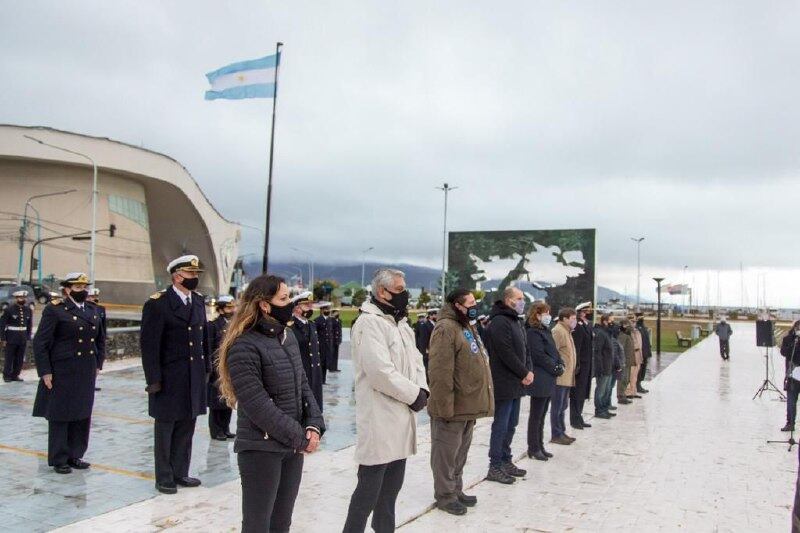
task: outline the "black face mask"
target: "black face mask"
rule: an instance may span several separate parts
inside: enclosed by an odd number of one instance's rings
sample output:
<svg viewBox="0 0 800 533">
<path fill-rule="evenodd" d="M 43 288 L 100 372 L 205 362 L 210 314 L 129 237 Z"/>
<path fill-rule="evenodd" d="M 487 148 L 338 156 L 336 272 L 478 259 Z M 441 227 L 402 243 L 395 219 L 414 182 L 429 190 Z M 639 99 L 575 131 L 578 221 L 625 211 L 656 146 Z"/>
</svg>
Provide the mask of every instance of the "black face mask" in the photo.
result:
<svg viewBox="0 0 800 533">
<path fill-rule="evenodd" d="M 328 316 L 330 315 L 330 312 L 328 311 L 323 311 L 322 314 L 327 317 Z"/>
<path fill-rule="evenodd" d="M 22 306 L 24 306 L 26 302 L 26 300 L 21 299 L 17 299 L 16 301 L 17 305 Z"/>
<path fill-rule="evenodd" d="M 286 326 L 290 322 L 292 321 L 293 311 L 294 305 L 290 303 L 286 305 L 281 307 L 271 304 L 271 309 L 269 314 L 282 325 Z"/>
<path fill-rule="evenodd" d="M 302 315 L 305 319 L 310 319 L 312 316 L 314 311 L 312 310 L 307 310 L 303 312 Z"/>
<path fill-rule="evenodd" d="M 86 299 L 88 295 L 88 291 L 84 290 L 80 291 L 76 291 L 74 290 L 70 292 L 70 296 L 75 302 L 79 303 L 83 303 Z"/>
<path fill-rule="evenodd" d="M 199 278 L 182 278 L 180 284 L 185 288 L 191 291 L 195 290 L 199 283 Z"/>
<path fill-rule="evenodd" d="M 409 300 L 409 292 L 406 290 L 404 290 L 399 293 L 394 293 L 387 290 L 391 296 L 388 303 L 397 310 L 401 310 L 405 311 L 407 308 Z"/>
<path fill-rule="evenodd" d="M 474 305 L 476 306 L 468 307 L 466 313 L 466 317 L 470 320 L 474 320 L 477 318 L 478 314 L 478 305 Z"/>
</svg>

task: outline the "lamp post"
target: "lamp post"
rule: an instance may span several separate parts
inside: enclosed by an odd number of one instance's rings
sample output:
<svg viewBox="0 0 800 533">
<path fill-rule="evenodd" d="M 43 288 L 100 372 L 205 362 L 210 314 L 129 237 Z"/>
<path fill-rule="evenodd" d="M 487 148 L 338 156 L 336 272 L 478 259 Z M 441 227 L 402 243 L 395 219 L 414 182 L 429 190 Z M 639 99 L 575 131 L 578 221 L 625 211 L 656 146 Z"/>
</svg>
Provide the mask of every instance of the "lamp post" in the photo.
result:
<svg viewBox="0 0 800 533">
<path fill-rule="evenodd" d="M 21 284 L 22 280 L 23 253 L 24 243 L 24 238 L 27 227 L 27 211 L 29 207 L 34 210 L 37 216 L 37 241 L 41 238 L 40 216 L 38 210 L 35 209 L 31 203 L 35 199 L 53 196 L 69 194 L 76 191 L 75 189 L 31 196 L 26 202 L 25 205 L 22 225 L 20 229 L 19 250 L 18 272 L 17 277 L 17 285 Z M 41 247 L 39 253 L 39 261 L 41 264 Z M 40 276 L 40 284 L 41 282 L 41 274 Z"/>
<path fill-rule="evenodd" d="M 448 197 L 449 192 L 458 188 L 459 187 L 451 187 L 448 183 L 444 183 L 442 187 L 437 187 L 437 189 L 444 192 L 444 214 L 443 233 L 442 256 L 441 295 L 441 303 L 444 304 L 445 292 L 445 285 L 447 268 L 446 264 L 447 250 L 446 248 L 447 244 L 447 219 Z"/>
<path fill-rule="evenodd" d="M 643 237 L 635 238 L 637 237 L 631 237 L 632 241 L 636 242 L 637 252 L 637 289 L 636 310 L 639 311 L 640 309 L 640 278 L 641 274 L 640 269 L 640 250 L 641 242 L 646 239 Z"/>
<path fill-rule="evenodd" d="M 374 249 L 372 246 L 362 251 L 362 264 L 361 283 L 361 287 L 364 288 L 365 282 L 365 270 L 366 254 Z"/>
<path fill-rule="evenodd" d="M 51 144 L 34 137 L 27 135 L 23 136 L 42 145 L 46 146 L 85 158 L 92 164 L 93 170 L 92 203 L 92 223 L 91 232 L 90 255 L 90 274 L 89 272 L 90 283 L 95 283 L 95 259 L 97 212 L 98 186 L 97 166 L 95 161 L 88 155 L 62 147 Z"/>
<path fill-rule="evenodd" d="M 656 332 L 656 346 L 657 356 L 661 356 L 661 284 L 665 278 L 657 277 L 652 278 L 657 284 L 657 309 Z"/>
</svg>

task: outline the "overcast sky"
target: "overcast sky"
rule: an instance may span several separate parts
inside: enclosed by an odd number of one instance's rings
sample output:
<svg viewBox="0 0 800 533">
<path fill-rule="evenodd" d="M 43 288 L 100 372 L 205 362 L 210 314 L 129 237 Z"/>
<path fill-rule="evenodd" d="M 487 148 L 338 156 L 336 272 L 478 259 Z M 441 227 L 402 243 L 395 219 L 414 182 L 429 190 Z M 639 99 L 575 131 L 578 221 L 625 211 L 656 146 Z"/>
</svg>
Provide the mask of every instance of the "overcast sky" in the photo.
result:
<svg viewBox="0 0 800 533">
<path fill-rule="evenodd" d="M 741 303 L 739 264 L 745 265 L 746 303 L 756 304 L 756 281 L 763 272 L 769 305 L 800 306 L 797 217 L 800 158 L 800 3 L 785 1 L 724 1 L 373 2 L 70 1 L 5 1 L 0 26 L 0 122 L 47 126 L 124 141 L 168 154 L 184 164 L 225 217 L 252 226 L 263 226 L 271 100 L 204 102 L 205 73 L 231 62 L 273 54 L 276 40 L 285 42 L 278 106 L 271 256 L 277 259 L 298 258 L 291 246 L 313 251 L 317 260 L 361 262 L 360 250 L 374 245 L 373 259 L 438 266 L 441 261 L 442 193 L 434 189 L 444 181 L 460 187 L 451 194 L 450 229 L 477 230 L 591 227 L 598 229 L 598 283 L 635 292 L 635 248 L 630 236 L 646 236 L 642 249 L 642 280 L 660 274 L 680 283 L 685 264 L 700 301 Z M 244 227 L 243 253 L 259 251 L 260 233 Z M 643 296 L 654 297 L 652 281 L 643 281 Z"/>
</svg>

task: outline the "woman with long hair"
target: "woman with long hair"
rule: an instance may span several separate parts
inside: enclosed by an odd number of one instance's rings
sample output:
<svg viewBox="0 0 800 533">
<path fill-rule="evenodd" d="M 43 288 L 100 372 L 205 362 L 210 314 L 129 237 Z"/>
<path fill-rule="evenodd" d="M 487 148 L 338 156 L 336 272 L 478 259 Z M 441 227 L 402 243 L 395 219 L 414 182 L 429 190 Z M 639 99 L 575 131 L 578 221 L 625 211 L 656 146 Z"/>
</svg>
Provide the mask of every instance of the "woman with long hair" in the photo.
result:
<svg viewBox="0 0 800 533">
<path fill-rule="evenodd" d="M 292 306 L 287 285 L 282 278 L 271 275 L 262 275 L 252 280 L 246 289 L 239 308 L 230 323 L 220 348 L 218 368 L 220 392 L 230 407 L 237 409 L 237 425 L 234 450 L 237 454 L 242 488 L 242 532 L 289 531 L 294 504 L 300 486 L 304 454 L 314 452 L 324 431 L 324 421 L 306 378 L 297 341 L 293 333 L 287 326 L 292 320 Z"/>
<path fill-rule="evenodd" d="M 543 301 L 536 301 L 530 307 L 527 317 L 527 348 L 528 356 L 531 360 L 534 379 L 530 389 L 530 413 L 528 423 L 528 456 L 544 462 L 553 456 L 544 449 L 543 436 L 545 418 L 550 400 L 556 385 L 556 378 L 564 373 L 564 364 L 559 354 L 549 328 L 552 319 L 549 305 Z"/>
</svg>

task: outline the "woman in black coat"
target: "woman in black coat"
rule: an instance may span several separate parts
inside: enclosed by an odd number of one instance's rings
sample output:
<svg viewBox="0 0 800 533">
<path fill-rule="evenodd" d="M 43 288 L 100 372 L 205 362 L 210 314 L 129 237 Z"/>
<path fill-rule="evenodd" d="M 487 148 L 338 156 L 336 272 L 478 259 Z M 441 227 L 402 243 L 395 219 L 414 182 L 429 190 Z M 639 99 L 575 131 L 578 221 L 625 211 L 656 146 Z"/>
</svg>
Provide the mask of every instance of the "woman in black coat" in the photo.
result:
<svg viewBox="0 0 800 533">
<path fill-rule="evenodd" d="M 531 307 L 528 313 L 527 346 L 528 356 L 532 363 L 534 380 L 529 389 L 531 398 L 530 414 L 528 422 L 528 456 L 544 462 L 553 455 L 546 451 L 543 444 L 543 434 L 545 418 L 553 391 L 556 384 L 556 378 L 564 373 L 564 363 L 559 355 L 549 328 L 551 318 L 549 305 L 542 301 L 536 301 Z"/>
<path fill-rule="evenodd" d="M 291 322 L 293 308 L 285 281 L 277 276 L 261 275 L 250 283 L 220 349 L 219 360 L 220 391 L 230 406 L 237 405 L 237 426 L 234 450 L 237 454 L 242 488 L 242 532 L 289 531 L 293 509 L 301 481 L 304 454 L 315 452 L 325 428 L 321 413 L 306 378 L 297 341 L 293 333 L 287 326 Z"/>
</svg>

